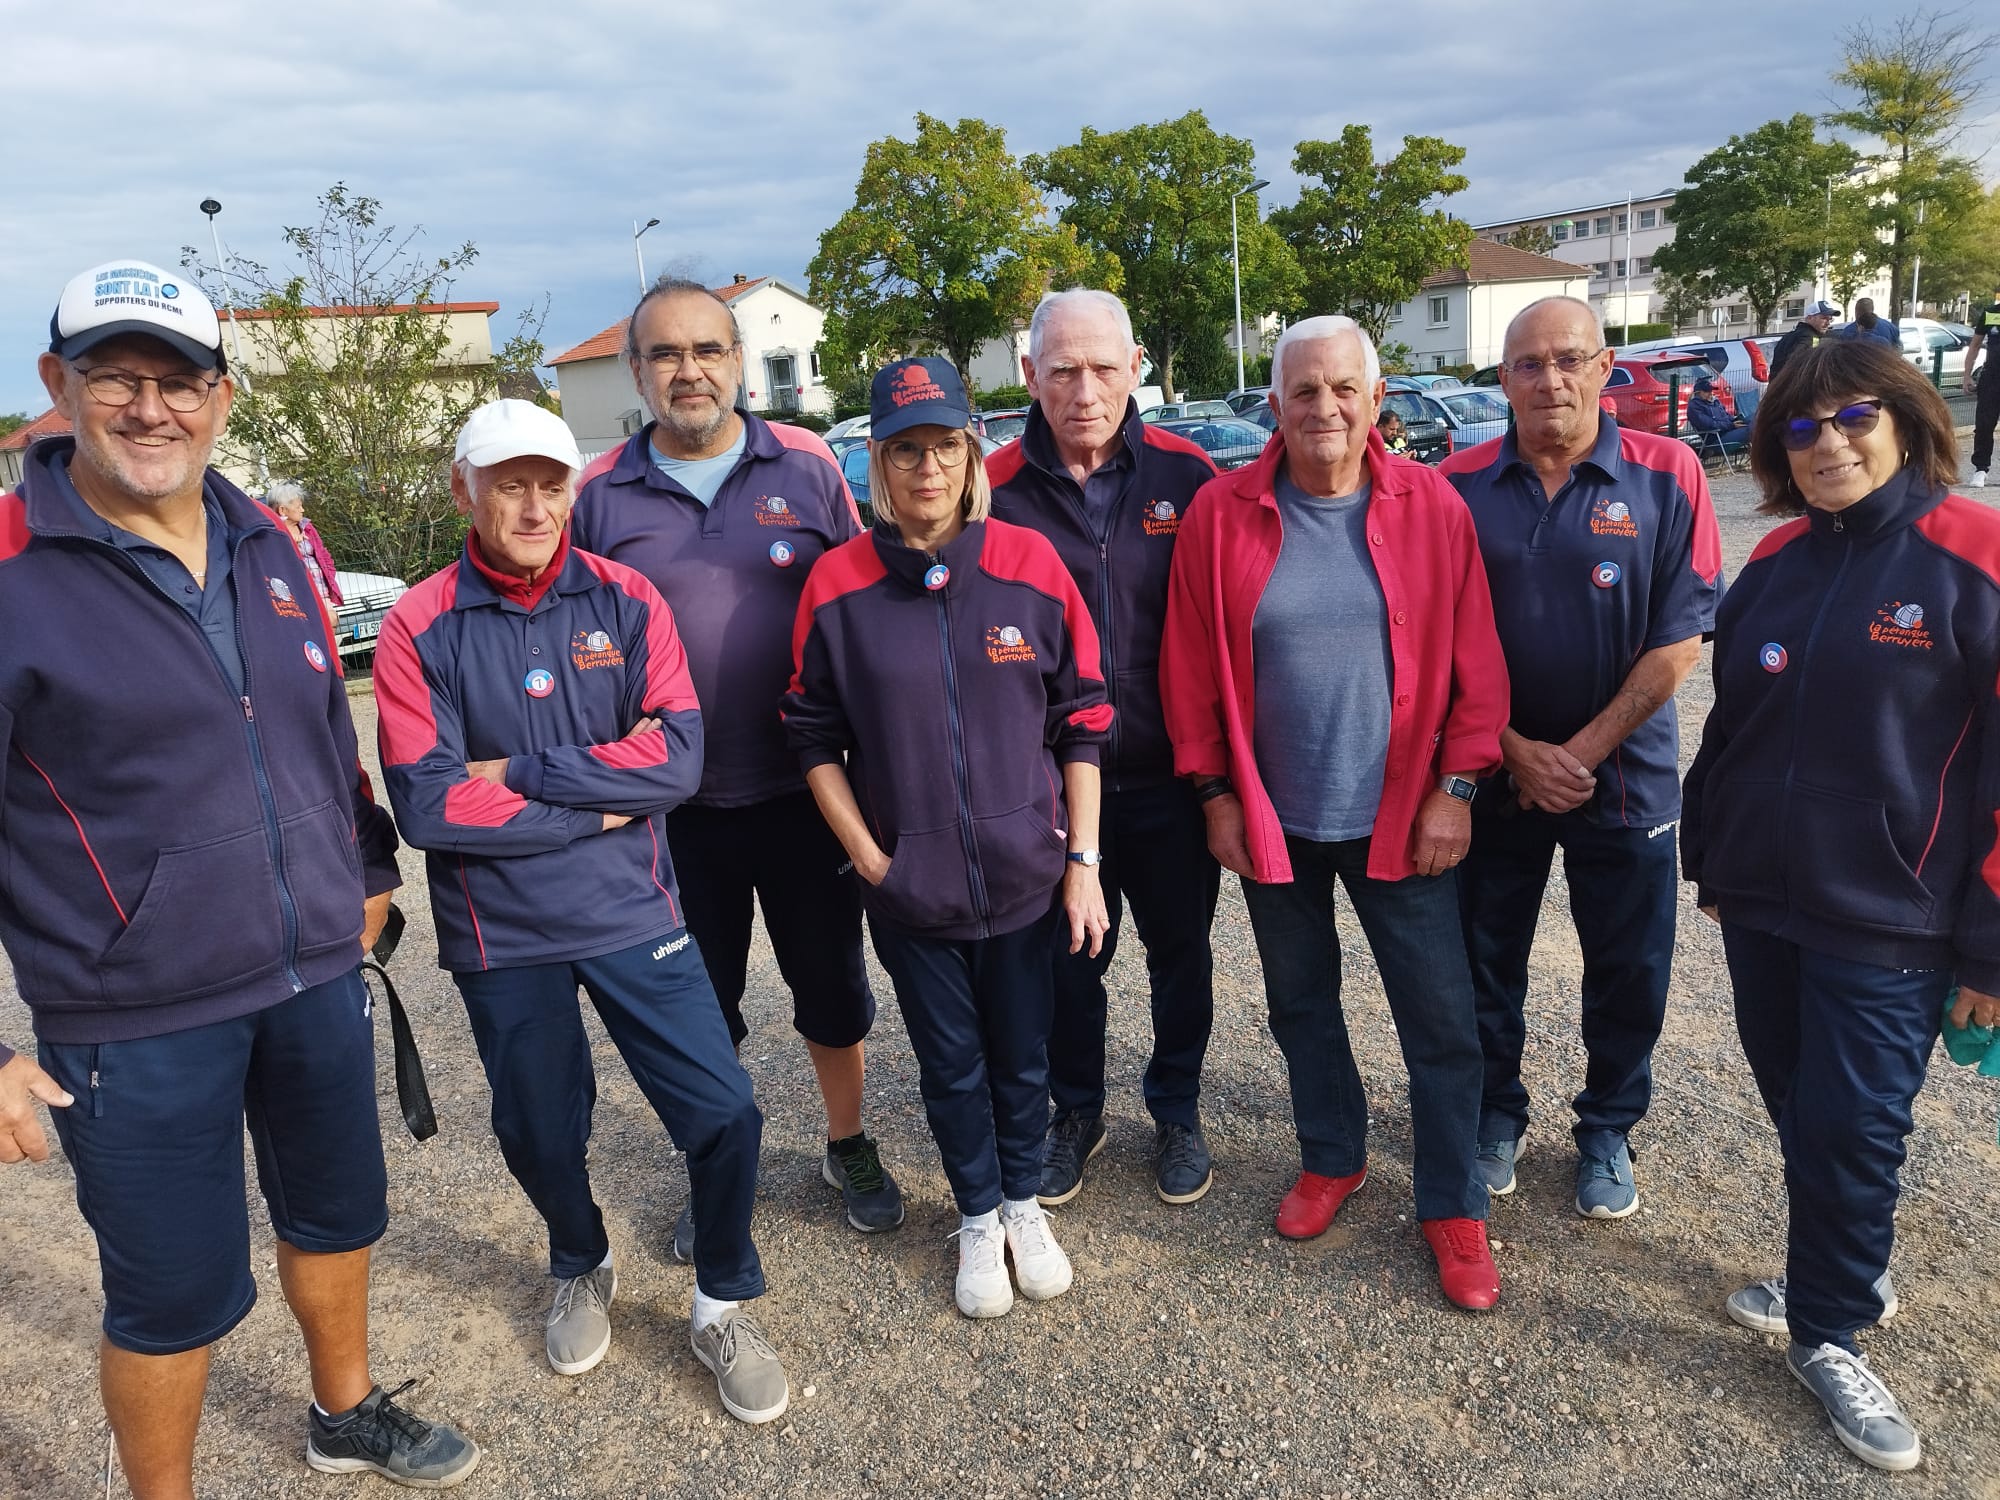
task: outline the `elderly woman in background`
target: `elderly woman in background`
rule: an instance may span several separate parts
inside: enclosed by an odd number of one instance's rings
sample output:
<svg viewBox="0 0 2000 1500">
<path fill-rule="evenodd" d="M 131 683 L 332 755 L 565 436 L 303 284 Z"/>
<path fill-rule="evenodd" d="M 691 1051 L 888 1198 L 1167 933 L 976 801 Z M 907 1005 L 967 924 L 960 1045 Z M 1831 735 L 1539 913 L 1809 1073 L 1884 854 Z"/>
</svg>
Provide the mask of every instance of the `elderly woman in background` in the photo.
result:
<svg viewBox="0 0 2000 1500">
<path fill-rule="evenodd" d="M 1954 1019 L 1984 1025 L 2000 1019 L 2000 824 L 2000 514 L 1948 492 L 1958 470 L 1952 418 L 1935 389 L 1895 352 L 1875 341 L 1830 341 L 1800 355 L 1772 382 L 1756 414 L 1750 451 L 1766 514 L 1798 516 L 1765 536 L 1719 609 L 1714 642 L 1715 702 L 1685 788 L 1683 862 L 1705 912 L 1721 923 L 1740 1038 L 1783 1152 L 1790 1217 L 1786 1273 L 1731 1295 L 1728 1316 L 1760 1332 L 1789 1334 L 1788 1368 L 1821 1401 L 1840 1441 L 1868 1464 L 1895 1471 L 1915 1467 L 1922 1451 L 1915 1426 L 1857 1349 L 1857 1331 L 1891 1317 L 1898 1303 L 1887 1274 L 1906 1135 L 1950 989 L 1960 986 Z"/>
<path fill-rule="evenodd" d="M 294 546 L 328 607 L 336 607 L 344 603 L 334 564 L 323 540 L 313 523 L 304 516 L 304 487 L 295 481 L 284 481 L 271 487 L 265 498 L 266 504 L 277 513 L 291 536 Z"/>
<path fill-rule="evenodd" d="M 889 365 L 873 380 L 870 479 L 876 528 L 824 555 L 809 576 L 795 625 L 795 676 L 783 705 L 786 728 L 821 812 L 853 862 L 877 954 L 890 977 L 918 1063 L 926 1115 L 961 1215 L 955 1303 L 968 1318 L 999 1317 L 1013 1306 L 1007 1256 L 1023 1296 L 1040 1301 L 1069 1289 L 1073 1271 L 1038 1201 L 1047 1094 L 1046 1048 L 1054 1004 L 1053 946 L 1062 928 L 1070 951 L 1099 952 L 1108 921 L 1097 865 L 1100 748 L 1112 722 L 1094 627 L 1054 546 L 1036 532 L 989 519 L 990 491 L 962 382 L 949 361 L 910 358 Z"/>
</svg>

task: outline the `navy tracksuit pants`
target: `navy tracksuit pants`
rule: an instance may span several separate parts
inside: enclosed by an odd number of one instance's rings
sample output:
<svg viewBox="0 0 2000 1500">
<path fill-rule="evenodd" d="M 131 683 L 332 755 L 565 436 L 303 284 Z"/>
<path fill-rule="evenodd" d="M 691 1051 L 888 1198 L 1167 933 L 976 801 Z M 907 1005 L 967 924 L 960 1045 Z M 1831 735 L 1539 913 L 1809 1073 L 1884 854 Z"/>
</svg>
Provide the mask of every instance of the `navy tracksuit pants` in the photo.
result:
<svg viewBox="0 0 2000 1500">
<path fill-rule="evenodd" d="M 1906 1138 L 1952 980 L 1945 970 L 1902 971 L 1838 958 L 1729 922 L 1724 911 L 1723 934 L 1740 1039 L 1765 1105 L 1779 1131 L 1788 1197 L 1787 1312 L 1792 1340 L 1812 1348 L 1827 1341 L 1855 1351 L 1854 1333 L 1877 1322 L 1883 1309 L 1873 1284 L 1888 1269 Z"/>
<path fill-rule="evenodd" d="M 1047 1093 L 1046 1050 L 1054 995 L 1049 946 L 1056 941 L 1057 917 L 1054 909 L 1025 928 L 985 939 L 955 940 L 924 935 L 869 918 L 876 953 L 891 979 L 917 1062 L 927 1119 L 961 1214 L 980 1215 L 998 1207 L 1002 1200 L 1033 1199 L 1039 1191 Z"/>
<path fill-rule="evenodd" d="M 724 1301 L 753 1298 L 765 1291 L 761 1265 L 750 1236 L 762 1123 L 748 1076 L 738 1062 L 698 948 L 683 929 L 604 956 L 494 970 L 455 973 L 493 1096 L 492 1123 L 507 1165 L 548 1225 L 551 1273 L 561 1279 L 581 1275 L 600 1265 L 610 1245 L 588 1182 L 587 1152 L 597 1085 L 577 999 L 579 985 L 589 995 L 635 1082 L 687 1158 L 696 1223 L 696 1282 L 704 1294 Z"/>
<path fill-rule="evenodd" d="M 1104 978 L 1115 954 L 1123 903 L 1127 902 L 1146 954 L 1154 1045 L 1142 1082 L 1144 1100 L 1156 1123 L 1197 1124 L 1201 1071 L 1213 1023 L 1213 966 L 1210 933 L 1219 893 L 1220 867 L 1208 851 L 1205 820 L 1188 782 L 1179 781 L 1105 792 L 1100 825 L 1101 881 L 1110 921 L 1100 954 L 1069 953 L 1066 931 L 1055 942 L 1055 1009 L 1048 1047 L 1049 1093 L 1054 1112 L 1101 1114 L 1104 1108 L 1108 1000 Z"/>
<path fill-rule="evenodd" d="M 1664 1022 L 1674 943 L 1678 888 L 1677 847 L 1672 823 L 1656 829 L 1594 826 L 1581 811 L 1555 816 L 1533 808 L 1501 812 L 1488 791 L 1476 801 L 1470 850 L 1458 870 L 1462 923 L 1475 994 L 1485 1071 L 1479 1141 L 1518 1140 L 1528 1126 L 1529 1096 L 1520 1076 L 1530 951 L 1555 850 L 1562 849 L 1570 906 L 1582 952 L 1581 1035 L 1588 1057 L 1583 1090 L 1574 1099 L 1576 1145 L 1589 1155 L 1608 1158 L 1650 1107 L 1652 1054 Z"/>
</svg>

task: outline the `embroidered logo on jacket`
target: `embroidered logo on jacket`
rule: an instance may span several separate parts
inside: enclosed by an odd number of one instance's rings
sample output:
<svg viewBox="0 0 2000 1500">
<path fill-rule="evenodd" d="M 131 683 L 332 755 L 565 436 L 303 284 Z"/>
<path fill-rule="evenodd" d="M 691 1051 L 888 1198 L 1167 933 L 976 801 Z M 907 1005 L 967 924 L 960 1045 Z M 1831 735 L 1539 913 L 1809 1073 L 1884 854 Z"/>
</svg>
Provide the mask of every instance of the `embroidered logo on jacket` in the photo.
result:
<svg viewBox="0 0 2000 1500">
<path fill-rule="evenodd" d="M 1869 638 L 1876 642 L 1914 649 L 1933 650 L 1934 640 L 1924 623 L 1925 615 L 1921 604 L 1892 601 L 1876 611 L 1876 618 L 1868 627 Z"/>
<path fill-rule="evenodd" d="M 1594 535 L 1637 538 L 1639 532 L 1629 506 L 1625 502 L 1605 495 L 1599 499 L 1593 507 L 1590 517 L 1591 529 Z"/>
<path fill-rule="evenodd" d="M 1156 500 L 1146 507 L 1142 522 L 1145 534 L 1152 536 L 1177 534 L 1180 524 L 1180 519 L 1176 508 L 1170 501 Z"/>
<path fill-rule="evenodd" d="M 276 614 L 284 618 L 304 620 L 308 617 L 296 601 L 294 594 L 287 581 L 280 577 L 272 576 L 266 579 L 267 588 Z"/>
<path fill-rule="evenodd" d="M 579 671 L 623 665 L 625 661 L 622 652 L 605 631 L 578 631 L 573 638 L 571 648 L 572 662 Z"/>
<path fill-rule="evenodd" d="M 787 501 L 781 495 L 760 497 L 755 514 L 758 525 L 795 527 L 800 524 L 797 514 L 791 510 Z"/>
<path fill-rule="evenodd" d="M 1022 632 L 1018 627 L 1010 625 L 1005 627 L 990 627 L 986 633 L 986 648 L 989 659 L 996 663 L 1015 662 L 1034 662 L 1037 658 L 1033 646 L 1025 640 Z"/>
</svg>

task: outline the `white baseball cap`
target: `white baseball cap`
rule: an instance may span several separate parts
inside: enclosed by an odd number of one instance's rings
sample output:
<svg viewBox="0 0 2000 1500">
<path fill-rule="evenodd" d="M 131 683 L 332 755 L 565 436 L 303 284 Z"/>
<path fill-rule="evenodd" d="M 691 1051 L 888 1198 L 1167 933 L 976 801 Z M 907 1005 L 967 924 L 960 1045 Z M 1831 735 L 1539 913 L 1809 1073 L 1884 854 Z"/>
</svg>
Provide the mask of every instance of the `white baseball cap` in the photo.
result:
<svg viewBox="0 0 2000 1500">
<path fill-rule="evenodd" d="M 572 432 L 561 417 L 529 401 L 504 397 L 481 406 L 470 414 L 456 441 L 455 458 L 481 469 L 528 455 L 546 457 L 574 469 L 582 469 L 583 461 Z"/>
<path fill-rule="evenodd" d="M 1818 316 L 1837 317 L 1841 315 L 1841 308 L 1829 300 L 1820 299 L 1812 302 L 1807 306 L 1803 315 L 1808 318 Z"/>
<path fill-rule="evenodd" d="M 216 310 L 196 284 L 142 260 L 114 260 L 81 273 L 66 283 L 50 325 L 50 351 L 71 360 L 100 343 L 122 335 L 138 334 L 160 339 L 201 368 L 226 371 Z"/>
</svg>

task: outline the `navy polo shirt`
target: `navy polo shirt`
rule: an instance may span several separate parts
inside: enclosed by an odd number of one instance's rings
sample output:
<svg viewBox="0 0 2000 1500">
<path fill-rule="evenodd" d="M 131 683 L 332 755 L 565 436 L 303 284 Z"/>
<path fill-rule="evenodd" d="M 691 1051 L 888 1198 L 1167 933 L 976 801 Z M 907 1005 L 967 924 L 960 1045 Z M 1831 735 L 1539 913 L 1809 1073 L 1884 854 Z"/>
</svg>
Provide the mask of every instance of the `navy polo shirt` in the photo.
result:
<svg viewBox="0 0 2000 1500">
<path fill-rule="evenodd" d="M 1594 447 L 1555 496 L 1546 494 L 1533 466 L 1519 456 L 1513 432 L 1452 456 L 1440 467 L 1466 501 L 1476 528 L 1512 689 L 1510 727 L 1528 739 L 1560 744 L 1579 731 L 1613 700 L 1640 655 L 1711 631 L 1722 584 L 1719 537 L 1701 468 L 1685 443 L 1622 429 L 1604 415 Z M 1593 825 L 1655 828 L 1679 818 L 1678 716 L 1671 700 L 1632 732 L 1604 763 L 1594 768 L 1599 788 L 1584 810 Z"/>
</svg>

